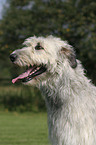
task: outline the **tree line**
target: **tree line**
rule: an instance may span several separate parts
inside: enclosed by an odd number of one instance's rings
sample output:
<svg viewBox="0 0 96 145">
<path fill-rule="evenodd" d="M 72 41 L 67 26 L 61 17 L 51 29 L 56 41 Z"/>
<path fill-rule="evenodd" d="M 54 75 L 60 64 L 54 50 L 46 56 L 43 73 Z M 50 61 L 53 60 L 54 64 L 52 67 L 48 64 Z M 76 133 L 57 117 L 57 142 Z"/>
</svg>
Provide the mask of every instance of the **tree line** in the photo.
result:
<svg viewBox="0 0 96 145">
<path fill-rule="evenodd" d="M 96 80 L 95 76 L 96 72 L 96 19 L 96 1 L 94 0 L 84 0 L 86 1 L 80 0 L 39 0 L 7 0 L 7 6 L 5 5 L 3 12 L 3 17 L 1 21 L 0 19 L 0 57 L 5 59 L 6 60 L 6 64 L 8 67 L 9 60 L 8 62 L 6 57 L 7 57 L 12 50 L 13 52 L 13 50 L 21 47 L 21 43 L 23 42 L 25 38 L 36 35 L 36 36 L 40 36 L 53 35 L 57 37 L 61 37 L 63 40 L 67 40 L 70 44 L 74 46 L 77 54 L 77 58 L 79 58 L 82 62 L 85 68 L 88 72 L 87 73 L 90 78 L 92 78 L 93 82 L 95 82 Z M 1 60 L 1 64 L 3 67 L 3 63 Z"/>
</svg>

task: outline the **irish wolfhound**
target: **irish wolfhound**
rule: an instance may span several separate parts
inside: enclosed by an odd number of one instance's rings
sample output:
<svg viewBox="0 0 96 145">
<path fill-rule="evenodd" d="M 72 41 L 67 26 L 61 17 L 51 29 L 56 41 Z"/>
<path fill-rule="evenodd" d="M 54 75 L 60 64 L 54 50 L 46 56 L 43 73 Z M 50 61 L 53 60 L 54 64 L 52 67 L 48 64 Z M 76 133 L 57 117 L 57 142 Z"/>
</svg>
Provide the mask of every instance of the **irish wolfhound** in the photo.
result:
<svg viewBox="0 0 96 145">
<path fill-rule="evenodd" d="M 75 53 L 73 47 L 69 45 L 66 41 L 62 41 L 61 39 L 53 37 L 54 36 L 50 36 L 45 38 L 43 37 L 33 37 L 26 39 L 24 43 L 24 47 L 13 52 L 10 56 L 11 61 L 15 64 L 22 66 L 27 66 L 28 68 L 24 73 L 20 75 L 16 78 L 11 81 L 14 83 L 21 80 L 24 84 L 35 85 L 39 86 L 40 90 L 42 91 L 45 96 L 46 103 L 48 115 L 48 120 L 49 134 L 50 140 L 52 145 L 96 145 L 96 87 L 88 80 L 84 74 L 84 71 L 80 62 L 80 61 L 75 58 Z"/>
</svg>

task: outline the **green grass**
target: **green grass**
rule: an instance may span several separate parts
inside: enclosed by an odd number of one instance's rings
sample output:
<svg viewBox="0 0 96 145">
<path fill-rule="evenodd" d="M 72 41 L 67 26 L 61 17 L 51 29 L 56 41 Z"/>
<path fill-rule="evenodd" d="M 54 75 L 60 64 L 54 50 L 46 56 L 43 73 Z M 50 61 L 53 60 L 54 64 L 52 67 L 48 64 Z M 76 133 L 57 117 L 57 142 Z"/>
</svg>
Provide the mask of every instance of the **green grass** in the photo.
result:
<svg viewBox="0 0 96 145">
<path fill-rule="evenodd" d="M 22 114 L 14 112 L 15 113 L 4 112 L 0 112 L 0 145 L 49 145 L 48 140 L 48 136 L 47 121 L 47 117 L 46 113 L 24 113 Z"/>
</svg>

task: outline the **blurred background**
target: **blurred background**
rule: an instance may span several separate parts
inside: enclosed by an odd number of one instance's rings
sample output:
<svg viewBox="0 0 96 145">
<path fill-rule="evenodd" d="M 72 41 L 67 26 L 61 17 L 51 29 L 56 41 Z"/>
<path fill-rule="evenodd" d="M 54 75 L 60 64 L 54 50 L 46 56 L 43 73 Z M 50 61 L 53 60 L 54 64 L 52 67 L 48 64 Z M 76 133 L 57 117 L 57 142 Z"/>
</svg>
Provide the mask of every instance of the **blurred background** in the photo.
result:
<svg viewBox="0 0 96 145">
<path fill-rule="evenodd" d="M 28 145 L 38 145 L 36 144 L 46 145 L 48 144 L 47 135 L 46 113 L 46 109 L 45 105 L 44 98 L 40 93 L 38 89 L 34 87 L 22 86 L 22 84 L 17 84 L 13 85 L 10 80 L 18 74 L 20 74 L 19 69 L 14 67 L 11 63 L 9 59 L 9 54 L 16 49 L 21 48 L 24 41 L 27 37 L 35 36 L 46 36 L 51 35 L 62 38 L 63 40 L 67 40 L 75 49 L 78 59 L 81 60 L 83 65 L 85 69 L 86 75 L 88 78 L 92 79 L 92 81 L 96 86 L 96 0 L 0 0 L 0 110 L 3 121 L 1 118 L 1 123 L 3 127 L 1 129 L 3 130 L 4 126 L 9 125 L 8 131 L 6 128 L 1 136 L 1 140 L 0 144 L 16 144 L 16 140 L 18 142 L 17 144 L 23 145 L 28 143 Z M 25 136 L 21 136 L 21 138 L 17 140 L 17 135 L 14 131 L 17 129 L 16 125 L 22 126 L 22 121 L 28 132 L 36 129 L 30 129 L 30 125 L 29 130 L 26 124 L 30 119 L 31 118 L 32 124 L 38 122 L 35 125 L 40 127 L 40 121 L 42 122 L 41 128 L 36 130 L 36 135 L 38 134 L 39 138 L 32 137 L 36 139 L 30 140 L 27 136 L 27 131 Z M 4 142 L 5 135 L 9 138 Z M 11 126 L 15 126 L 16 128 L 14 128 L 13 133 Z M 11 129 L 10 138 L 8 135 Z M 33 136 L 34 133 L 29 133 Z M 4 125 L 4 120 L 7 120 L 5 123 Z M 8 119 L 12 120 L 8 122 Z M 22 131 L 22 129 L 18 131 L 17 132 Z M 16 138 L 14 139 L 14 133 Z M 31 124 L 29 121 L 29 125 Z M 5 134 L 5 130 L 6 130 L 6 134 Z M 11 138 L 11 142 L 9 141 Z"/>
</svg>

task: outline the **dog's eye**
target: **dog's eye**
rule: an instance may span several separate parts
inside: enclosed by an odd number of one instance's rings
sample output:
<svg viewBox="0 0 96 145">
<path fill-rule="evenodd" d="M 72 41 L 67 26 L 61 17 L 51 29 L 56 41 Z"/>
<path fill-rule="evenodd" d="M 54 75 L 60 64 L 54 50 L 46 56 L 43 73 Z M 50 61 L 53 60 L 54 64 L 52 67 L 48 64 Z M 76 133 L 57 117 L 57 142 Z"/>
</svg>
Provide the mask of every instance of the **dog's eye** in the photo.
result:
<svg viewBox="0 0 96 145">
<path fill-rule="evenodd" d="M 39 50 L 44 49 L 42 46 L 41 47 L 39 42 L 35 47 L 36 50 Z"/>
</svg>

